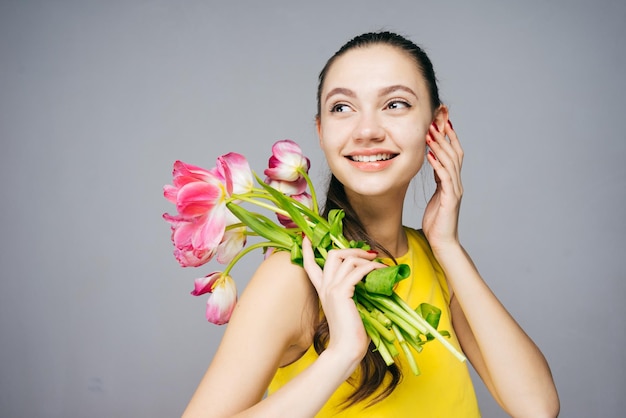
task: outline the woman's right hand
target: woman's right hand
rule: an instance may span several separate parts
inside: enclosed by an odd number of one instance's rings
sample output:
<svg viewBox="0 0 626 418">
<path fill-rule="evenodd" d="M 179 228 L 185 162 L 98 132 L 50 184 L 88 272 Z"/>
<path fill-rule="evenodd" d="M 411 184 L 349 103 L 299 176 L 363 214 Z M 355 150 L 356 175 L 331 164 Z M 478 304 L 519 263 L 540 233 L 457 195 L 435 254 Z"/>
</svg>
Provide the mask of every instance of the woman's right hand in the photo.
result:
<svg viewBox="0 0 626 418">
<path fill-rule="evenodd" d="M 370 342 L 353 299 L 355 285 L 366 275 L 371 271 L 385 266 L 373 261 L 376 255 L 360 249 L 330 250 L 323 270 L 316 264 L 311 243 L 308 238 L 304 237 L 302 246 L 303 252 L 303 266 L 318 294 L 322 308 L 328 322 L 330 338 L 326 351 L 341 356 L 345 356 L 346 360 L 353 362 L 354 370 L 367 351 Z"/>
</svg>

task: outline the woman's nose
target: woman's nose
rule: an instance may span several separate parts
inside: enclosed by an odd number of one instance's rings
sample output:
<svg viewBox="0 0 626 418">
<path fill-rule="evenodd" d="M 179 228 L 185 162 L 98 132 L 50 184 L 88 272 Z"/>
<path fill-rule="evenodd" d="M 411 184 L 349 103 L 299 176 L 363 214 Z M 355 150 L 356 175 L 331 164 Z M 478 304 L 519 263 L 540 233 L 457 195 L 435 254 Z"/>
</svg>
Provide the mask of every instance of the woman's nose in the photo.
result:
<svg viewBox="0 0 626 418">
<path fill-rule="evenodd" d="M 359 141 L 380 141 L 384 139 L 385 131 L 379 119 L 375 113 L 363 112 L 359 116 L 353 131 L 353 139 Z"/>
</svg>

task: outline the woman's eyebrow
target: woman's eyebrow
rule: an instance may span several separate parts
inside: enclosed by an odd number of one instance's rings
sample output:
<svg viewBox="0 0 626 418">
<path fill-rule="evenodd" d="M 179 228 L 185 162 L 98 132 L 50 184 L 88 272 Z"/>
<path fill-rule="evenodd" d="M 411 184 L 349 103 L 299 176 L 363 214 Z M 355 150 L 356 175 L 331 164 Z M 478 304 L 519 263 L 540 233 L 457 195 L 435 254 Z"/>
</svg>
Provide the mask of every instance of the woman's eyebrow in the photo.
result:
<svg viewBox="0 0 626 418">
<path fill-rule="evenodd" d="M 384 96 L 399 90 L 407 92 L 411 94 L 416 97 L 418 97 L 416 93 L 410 88 L 408 86 L 402 85 L 391 85 L 393 86 L 386 87 L 380 90 L 379 92 L 379 96 Z"/>
<path fill-rule="evenodd" d="M 332 89 L 326 96 L 324 101 L 328 101 L 329 98 L 334 95 L 342 94 L 352 98 L 356 97 L 356 93 L 350 89 L 341 87 L 339 87 Z"/>
<path fill-rule="evenodd" d="M 392 93 L 399 90 L 404 91 L 416 97 L 418 97 L 416 93 L 410 87 L 403 85 L 399 84 L 383 88 L 379 91 L 379 96 L 384 96 Z M 344 95 L 348 97 L 352 98 L 356 97 L 356 93 L 352 90 L 347 88 L 342 87 L 338 87 L 333 89 L 327 94 L 325 98 L 325 103 L 328 99 L 334 95 Z"/>
</svg>

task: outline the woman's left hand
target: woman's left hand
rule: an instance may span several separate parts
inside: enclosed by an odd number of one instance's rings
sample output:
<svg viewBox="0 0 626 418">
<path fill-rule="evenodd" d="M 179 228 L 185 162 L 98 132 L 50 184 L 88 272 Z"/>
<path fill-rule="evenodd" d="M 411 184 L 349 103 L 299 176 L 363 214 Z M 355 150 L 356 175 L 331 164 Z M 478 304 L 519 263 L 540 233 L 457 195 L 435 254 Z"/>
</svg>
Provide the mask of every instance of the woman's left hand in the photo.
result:
<svg viewBox="0 0 626 418">
<path fill-rule="evenodd" d="M 425 210 L 422 223 L 422 228 L 430 244 L 434 251 L 450 244 L 458 244 L 458 220 L 463 190 L 461 179 L 461 170 L 463 158 L 463 152 L 456 134 L 449 121 L 445 123 L 443 133 L 439 131 L 434 123 L 430 126 L 426 141 L 430 149 L 427 158 L 434 170 L 434 175 L 436 183 L 436 189 Z"/>
</svg>

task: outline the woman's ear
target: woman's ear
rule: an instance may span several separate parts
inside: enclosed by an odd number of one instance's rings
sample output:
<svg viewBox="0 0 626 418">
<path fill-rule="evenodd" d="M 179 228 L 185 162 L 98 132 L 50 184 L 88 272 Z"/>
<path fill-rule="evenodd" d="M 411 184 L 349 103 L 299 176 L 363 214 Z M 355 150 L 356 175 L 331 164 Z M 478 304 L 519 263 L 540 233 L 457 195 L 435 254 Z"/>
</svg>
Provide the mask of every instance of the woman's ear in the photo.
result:
<svg viewBox="0 0 626 418">
<path fill-rule="evenodd" d="M 319 115 L 315 117 L 315 121 L 318 138 L 321 146 L 322 139 L 321 132 L 321 123 Z"/>
<path fill-rule="evenodd" d="M 437 125 L 439 132 L 444 132 L 445 126 L 448 121 L 449 117 L 449 114 L 448 107 L 443 104 L 439 106 L 435 112 L 434 118 L 433 122 Z"/>
</svg>

